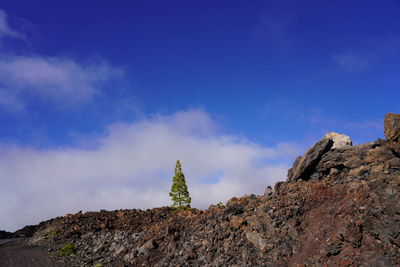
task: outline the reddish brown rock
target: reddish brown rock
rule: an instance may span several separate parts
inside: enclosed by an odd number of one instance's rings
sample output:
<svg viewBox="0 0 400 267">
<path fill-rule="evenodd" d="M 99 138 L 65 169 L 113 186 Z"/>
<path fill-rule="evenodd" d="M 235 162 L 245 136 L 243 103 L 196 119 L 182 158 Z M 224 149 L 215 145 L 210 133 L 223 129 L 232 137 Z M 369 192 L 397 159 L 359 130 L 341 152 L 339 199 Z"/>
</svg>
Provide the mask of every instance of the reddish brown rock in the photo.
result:
<svg viewBox="0 0 400 267">
<path fill-rule="evenodd" d="M 245 219 L 243 217 L 239 216 L 238 216 L 233 215 L 232 217 L 231 215 L 230 221 L 231 225 L 235 228 L 237 229 L 238 228 L 245 223 Z"/>
<path fill-rule="evenodd" d="M 387 113 L 385 117 L 384 124 L 384 133 L 387 140 L 391 142 L 399 142 L 400 138 L 400 114 L 388 113 Z"/>
</svg>

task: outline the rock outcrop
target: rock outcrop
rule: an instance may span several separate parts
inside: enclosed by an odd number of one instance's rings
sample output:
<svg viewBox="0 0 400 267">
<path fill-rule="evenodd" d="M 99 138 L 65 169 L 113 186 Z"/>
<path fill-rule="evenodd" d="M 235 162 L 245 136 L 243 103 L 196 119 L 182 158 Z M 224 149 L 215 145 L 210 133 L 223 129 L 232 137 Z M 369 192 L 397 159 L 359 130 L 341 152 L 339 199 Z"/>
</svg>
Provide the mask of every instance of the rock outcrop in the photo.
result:
<svg viewBox="0 0 400 267">
<path fill-rule="evenodd" d="M 389 143 L 394 152 L 398 155 L 400 155 L 400 114 L 387 113 L 385 117 L 384 130 L 384 132 L 386 139 Z"/>
<path fill-rule="evenodd" d="M 71 241 L 76 247 L 76 255 L 68 257 L 56 257 L 72 266 L 92 266 L 98 263 L 113 266 L 400 266 L 400 157 L 392 145 L 397 140 L 393 132 L 397 124 L 391 122 L 384 128 L 389 136 L 388 140 L 381 140 L 351 147 L 348 140 L 334 148 L 335 138 L 325 137 L 296 160 L 286 182 L 277 183 L 274 188 L 268 188 L 263 196 L 251 195 L 229 200 L 225 205 L 212 205 L 206 211 L 197 209 L 176 211 L 167 207 L 148 210 L 126 210 L 79 213 L 53 219 L 40 224 L 38 230 L 32 239 L 33 243 L 54 251 Z"/>
<path fill-rule="evenodd" d="M 319 162 L 322 158 L 322 156 L 332 148 L 334 143 L 332 139 L 328 138 L 323 138 L 313 146 L 302 156 L 297 157 L 293 166 L 288 172 L 287 182 L 288 181 L 307 180 L 311 178 L 315 168 Z"/>
<path fill-rule="evenodd" d="M 400 140 L 400 114 L 387 113 L 385 117 L 384 128 L 384 133 L 387 140 L 387 141 L 392 142 L 399 142 Z"/>
<path fill-rule="evenodd" d="M 346 146 L 352 146 L 352 141 L 350 137 L 346 135 L 334 132 L 331 132 L 324 136 L 324 138 L 325 138 L 331 139 L 333 142 L 332 150 L 334 148 L 340 148 Z"/>
<path fill-rule="evenodd" d="M 315 168 L 321 159 L 323 155 L 331 149 L 337 149 L 345 147 L 352 146 L 352 141 L 350 137 L 346 135 L 333 132 L 331 132 L 326 135 L 318 142 L 314 145 L 302 156 L 297 157 L 293 166 L 288 172 L 287 181 L 292 181 L 314 179 L 319 179 L 321 175 L 315 174 Z"/>
</svg>

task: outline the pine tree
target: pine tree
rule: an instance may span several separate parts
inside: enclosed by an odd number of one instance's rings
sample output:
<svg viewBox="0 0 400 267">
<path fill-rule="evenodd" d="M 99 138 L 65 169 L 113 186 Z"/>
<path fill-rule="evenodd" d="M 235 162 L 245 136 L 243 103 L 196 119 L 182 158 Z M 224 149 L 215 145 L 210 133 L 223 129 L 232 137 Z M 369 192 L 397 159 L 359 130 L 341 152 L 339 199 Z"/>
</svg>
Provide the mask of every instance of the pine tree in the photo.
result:
<svg viewBox="0 0 400 267">
<path fill-rule="evenodd" d="M 175 169 L 174 173 L 173 182 L 171 187 L 171 191 L 169 194 L 172 199 L 173 203 L 172 206 L 180 208 L 185 207 L 190 208 L 191 199 L 189 195 L 188 188 L 186 184 L 185 176 L 184 175 L 182 171 L 181 164 L 179 160 L 177 160 Z"/>
</svg>

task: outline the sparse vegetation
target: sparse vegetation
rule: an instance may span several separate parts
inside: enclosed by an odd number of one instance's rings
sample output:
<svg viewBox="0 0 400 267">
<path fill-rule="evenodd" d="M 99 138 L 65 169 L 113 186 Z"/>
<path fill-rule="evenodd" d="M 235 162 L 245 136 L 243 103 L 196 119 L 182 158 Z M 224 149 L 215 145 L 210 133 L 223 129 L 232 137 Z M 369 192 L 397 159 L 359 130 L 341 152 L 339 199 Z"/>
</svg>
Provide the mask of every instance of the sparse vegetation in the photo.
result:
<svg viewBox="0 0 400 267">
<path fill-rule="evenodd" d="M 57 230 L 55 229 L 51 229 L 48 235 L 49 237 L 53 239 L 57 237 Z"/>
<path fill-rule="evenodd" d="M 62 256 L 70 256 L 75 254 L 76 253 L 76 249 L 74 243 L 69 243 L 67 244 L 63 247 L 59 249 L 59 254 Z"/>
</svg>

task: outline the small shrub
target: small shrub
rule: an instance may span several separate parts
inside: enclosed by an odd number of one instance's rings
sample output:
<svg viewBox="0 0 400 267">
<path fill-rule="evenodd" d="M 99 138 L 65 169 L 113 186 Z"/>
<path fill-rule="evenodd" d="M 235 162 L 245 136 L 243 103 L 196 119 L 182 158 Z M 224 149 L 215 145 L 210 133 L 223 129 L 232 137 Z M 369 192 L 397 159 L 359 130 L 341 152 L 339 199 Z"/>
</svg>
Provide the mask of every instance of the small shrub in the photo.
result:
<svg viewBox="0 0 400 267">
<path fill-rule="evenodd" d="M 63 247 L 59 249 L 59 254 L 62 256 L 67 256 L 74 255 L 76 253 L 76 249 L 74 244 L 73 243 L 69 243 L 67 244 Z"/>
<path fill-rule="evenodd" d="M 55 229 L 51 229 L 53 230 L 50 230 L 49 234 L 48 234 L 50 238 L 54 239 L 55 237 L 56 239 L 57 234 L 57 230 Z"/>
</svg>

